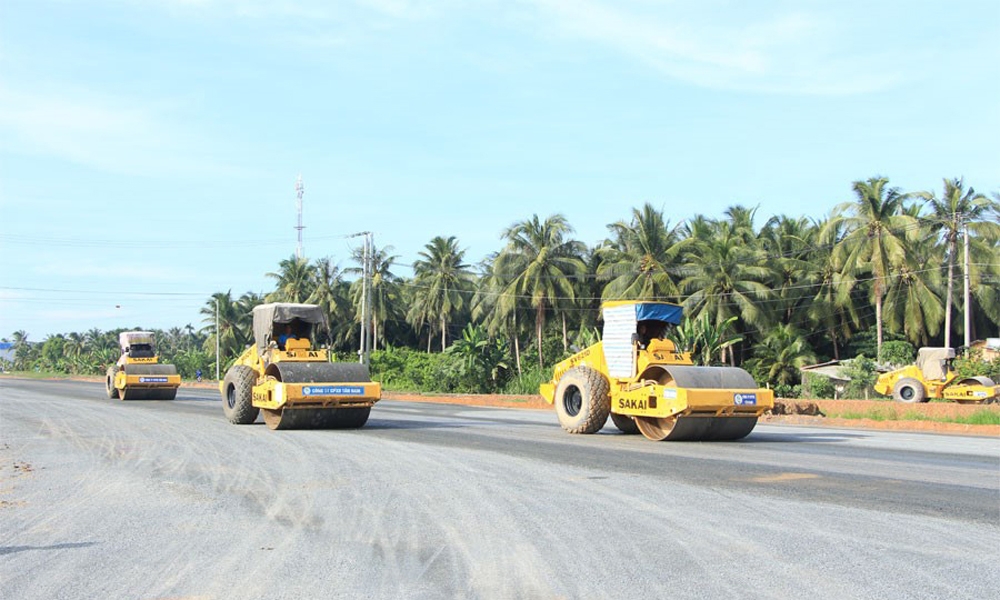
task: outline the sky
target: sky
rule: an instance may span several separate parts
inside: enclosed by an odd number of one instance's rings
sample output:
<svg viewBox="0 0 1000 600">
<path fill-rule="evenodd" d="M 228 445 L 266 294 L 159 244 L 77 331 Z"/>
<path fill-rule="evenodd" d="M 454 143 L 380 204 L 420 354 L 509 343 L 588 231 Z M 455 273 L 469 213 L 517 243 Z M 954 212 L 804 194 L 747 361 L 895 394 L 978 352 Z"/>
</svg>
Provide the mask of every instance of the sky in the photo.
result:
<svg viewBox="0 0 1000 600">
<path fill-rule="evenodd" d="M 879 175 L 905 191 L 941 191 L 943 178 L 959 177 L 982 193 L 1000 189 L 1000 4 L 984 1 L 830 1 L 458 0 L 0 0 L 0 338 L 24 329 L 32 341 L 73 330 L 205 326 L 200 312 L 213 292 L 271 292 L 278 263 L 296 253 L 296 178 L 303 177 L 304 254 L 349 268 L 355 232 L 372 231 L 376 246 L 392 245 L 401 277 L 433 236 L 455 236 L 473 266 L 502 247 L 501 232 L 517 221 L 560 213 L 573 225 L 575 238 L 593 246 L 608 236 L 607 226 L 649 202 L 674 224 L 698 214 L 717 219 L 733 204 L 757 208 L 758 226 L 775 214 L 821 218 L 852 197 L 851 182 Z"/>
</svg>

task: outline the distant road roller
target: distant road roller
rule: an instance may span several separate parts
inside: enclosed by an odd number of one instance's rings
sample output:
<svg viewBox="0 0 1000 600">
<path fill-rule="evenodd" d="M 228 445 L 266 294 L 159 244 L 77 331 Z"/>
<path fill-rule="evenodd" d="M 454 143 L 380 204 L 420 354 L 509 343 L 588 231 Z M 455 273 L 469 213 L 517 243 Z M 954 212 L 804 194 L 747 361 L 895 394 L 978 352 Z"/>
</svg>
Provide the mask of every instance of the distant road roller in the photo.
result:
<svg viewBox="0 0 1000 600">
<path fill-rule="evenodd" d="M 326 318 L 320 306 L 306 304 L 270 303 L 257 306 L 253 309 L 254 345 L 248 347 L 228 370 L 220 386 L 224 414 L 232 424 L 251 424 L 262 410 L 266 426 L 273 430 L 315 428 L 360 428 L 367 422 L 371 408 L 381 397 L 381 385 L 371 381 L 368 369 L 365 365 L 354 363 L 331 363 L 328 349 L 315 347 L 314 341 L 319 330 L 326 327 Z"/>
<path fill-rule="evenodd" d="M 552 380 L 541 385 L 540 392 L 547 402 L 554 405 L 561 426 L 570 433 L 591 434 L 603 429 L 609 416 L 620 431 L 631 434 L 641 433 L 650 440 L 690 441 L 737 440 L 750 434 L 762 414 L 774 406 L 773 391 L 759 388 L 750 374 L 740 368 L 694 366 L 689 353 L 677 351 L 674 343 L 666 338 L 668 327 L 681 323 L 682 307 L 660 302 L 614 301 L 601 306 L 604 321 L 602 340 L 555 366 Z"/>
<path fill-rule="evenodd" d="M 108 398 L 126 400 L 173 400 L 182 380 L 174 365 L 159 363 L 153 333 L 142 331 L 130 331 L 119 334 L 119 344 L 121 348 L 121 355 L 116 364 L 108 368 L 106 379 L 106 389 Z"/>
<path fill-rule="evenodd" d="M 876 391 L 887 396 L 891 395 L 897 401 L 908 403 L 926 402 L 931 399 L 940 399 L 953 400 L 960 403 L 981 403 L 996 402 L 1000 397 L 1000 387 L 991 378 L 984 376 L 960 377 L 951 365 L 956 355 L 954 348 L 924 347 L 918 350 L 916 363 L 881 375 L 873 386 Z"/>
</svg>

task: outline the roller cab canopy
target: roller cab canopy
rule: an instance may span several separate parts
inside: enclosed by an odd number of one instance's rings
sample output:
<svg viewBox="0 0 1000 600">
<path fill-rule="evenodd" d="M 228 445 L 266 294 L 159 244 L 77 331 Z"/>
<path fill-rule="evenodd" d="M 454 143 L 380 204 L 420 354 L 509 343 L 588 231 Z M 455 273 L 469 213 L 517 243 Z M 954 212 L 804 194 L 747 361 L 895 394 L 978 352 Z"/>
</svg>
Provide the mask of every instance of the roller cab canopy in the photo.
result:
<svg viewBox="0 0 1000 600">
<path fill-rule="evenodd" d="M 676 325 L 681 323 L 683 308 L 673 303 L 646 301 L 613 301 L 604 303 L 601 308 L 604 323 L 602 335 L 604 352 L 609 376 L 628 379 L 634 375 L 636 357 L 633 345 L 633 336 L 638 330 L 640 323 L 650 331 L 650 337 L 658 338 L 663 336 L 668 325 Z"/>
<path fill-rule="evenodd" d="M 151 349 L 155 348 L 154 335 L 152 332 L 140 331 L 133 331 L 120 333 L 119 338 L 120 346 L 123 352 L 134 346 L 142 346 Z"/>
<path fill-rule="evenodd" d="M 324 312 L 318 305 L 289 303 L 269 303 L 253 307 L 253 330 L 256 346 L 260 352 L 265 351 L 273 337 L 275 324 L 289 324 L 294 323 L 298 326 L 297 336 L 313 339 L 313 331 L 327 328 L 327 321 Z"/>
<path fill-rule="evenodd" d="M 954 348 L 923 347 L 919 349 L 916 361 L 916 365 L 922 372 L 925 378 L 929 380 L 943 380 L 947 378 L 948 370 L 947 361 L 955 358 L 956 354 Z"/>
</svg>

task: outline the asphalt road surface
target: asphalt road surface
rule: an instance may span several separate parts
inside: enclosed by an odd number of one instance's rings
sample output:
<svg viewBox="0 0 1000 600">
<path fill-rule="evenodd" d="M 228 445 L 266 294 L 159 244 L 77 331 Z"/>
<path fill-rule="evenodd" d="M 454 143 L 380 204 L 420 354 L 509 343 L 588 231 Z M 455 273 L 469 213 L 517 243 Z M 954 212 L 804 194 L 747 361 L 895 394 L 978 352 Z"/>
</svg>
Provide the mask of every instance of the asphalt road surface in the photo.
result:
<svg viewBox="0 0 1000 600">
<path fill-rule="evenodd" d="M 356 431 L 270 431 L 261 423 L 237 427 L 224 420 L 217 393 L 183 387 L 175 401 L 124 402 L 107 400 L 99 383 L 0 379 L 0 597 L 13 599 L 100 598 L 174 599 L 371 598 L 859 598 L 995 598 L 1000 586 L 1000 439 L 763 425 L 742 442 L 658 443 L 619 434 L 610 423 L 599 435 L 575 436 L 562 432 L 553 413 L 383 401 L 374 408 L 368 426 Z"/>
</svg>

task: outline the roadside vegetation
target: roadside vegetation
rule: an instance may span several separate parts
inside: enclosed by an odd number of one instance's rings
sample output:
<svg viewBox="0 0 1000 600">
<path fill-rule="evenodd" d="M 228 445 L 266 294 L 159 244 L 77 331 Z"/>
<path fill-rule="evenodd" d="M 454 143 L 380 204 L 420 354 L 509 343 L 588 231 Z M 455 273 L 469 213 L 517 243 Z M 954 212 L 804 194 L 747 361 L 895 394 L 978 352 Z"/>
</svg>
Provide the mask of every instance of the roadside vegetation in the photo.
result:
<svg viewBox="0 0 1000 600">
<path fill-rule="evenodd" d="M 371 268 L 371 374 L 391 391 L 534 394 L 551 373 L 551 365 L 599 339 L 598 309 L 602 301 L 621 299 L 661 300 L 684 304 L 686 321 L 673 332 L 674 340 L 700 363 L 741 366 L 783 397 L 834 397 L 830 381 L 800 381 L 800 366 L 839 359 L 852 384 L 839 397 L 870 398 L 878 366 L 909 363 L 920 345 L 957 346 L 964 333 L 962 279 L 968 275 L 971 287 L 971 339 L 996 335 L 1000 329 L 1000 195 L 984 196 L 958 179 L 945 179 L 942 190 L 906 192 L 892 187 L 884 177 L 853 182 L 853 199 L 832 207 L 828 217 L 817 220 L 785 215 L 761 216 L 756 209 L 734 204 L 719 218 L 678 215 L 648 203 L 630 210 L 623 219 L 608 225 L 608 237 L 593 247 L 573 238 L 574 229 L 563 215 L 532 216 L 500 230 L 501 246 L 480 263 L 471 264 L 456 236 L 433 236 L 412 265 L 402 265 L 392 246 L 375 248 Z M 342 360 L 355 360 L 361 325 L 361 249 L 356 250 L 344 269 L 331 256 L 313 260 L 288 258 L 267 274 L 275 286 L 266 293 L 219 291 L 205 301 L 202 323 L 155 331 L 162 361 L 175 364 L 183 377 L 214 376 L 218 340 L 223 371 L 251 340 L 251 307 L 269 301 L 316 303 L 326 310 L 331 326 L 318 341 L 334 350 Z M 6 370 L 98 375 L 117 358 L 117 331 L 91 330 L 31 340 L 25 330 L 12 333 L 14 356 Z M 956 363 L 960 371 L 1000 378 L 1000 362 L 969 356 Z M 965 272 L 962 248 L 968 232 L 969 268 Z M 412 267 L 412 278 L 396 274 L 403 267 Z"/>
</svg>

